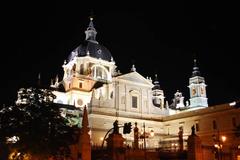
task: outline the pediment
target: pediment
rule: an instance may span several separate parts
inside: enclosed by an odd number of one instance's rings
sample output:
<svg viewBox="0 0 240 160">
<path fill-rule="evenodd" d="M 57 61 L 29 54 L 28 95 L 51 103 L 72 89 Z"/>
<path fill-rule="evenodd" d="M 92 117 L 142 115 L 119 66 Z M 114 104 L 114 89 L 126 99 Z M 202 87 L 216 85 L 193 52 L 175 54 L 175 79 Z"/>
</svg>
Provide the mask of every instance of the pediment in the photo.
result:
<svg viewBox="0 0 240 160">
<path fill-rule="evenodd" d="M 151 81 L 147 79 L 137 72 L 129 72 L 131 73 L 124 74 L 117 77 L 116 78 L 116 79 L 121 80 L 129 81 L 131 83 L 138 83 L 144 85 L 149 85 L 147 86 L 152 87 L 154 86 Z"/>
</svg>

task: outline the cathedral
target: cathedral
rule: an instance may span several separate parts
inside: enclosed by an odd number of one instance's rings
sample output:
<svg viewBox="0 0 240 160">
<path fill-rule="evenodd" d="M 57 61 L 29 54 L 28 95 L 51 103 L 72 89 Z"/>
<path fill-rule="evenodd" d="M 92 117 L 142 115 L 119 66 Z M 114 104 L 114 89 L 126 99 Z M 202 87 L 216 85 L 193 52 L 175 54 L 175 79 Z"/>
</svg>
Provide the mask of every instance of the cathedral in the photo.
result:
<svg viewBox="0 0 240 160">
<path fill-rule="evenodd" d="M 114 58 L 109 50 L 97 41 L 97 31 L 94 26 L 93 18 L 90 18 L 89 24 L 85 31 L 85 40 L 76 48 L 72 51 L 67 59 L 62 66 L 64 73 L 61 80 L 57 76 L 51 83 L 51 88 L 56 96 L 55 103 L 63 105 L 62 112 L 63 116 L 76 115 L 69 119 L 69 124 L 81 124 L 81 116 L 84 106 L 87 106 L 91 140 L 92 145 L 101 146 L 104 142 L 104 138 L 109 129 L 111 129 L 115 120 L 118 120 L 121 132 L 122 134 L 122 126 L 126 123 L 130 122 L 138 127 L 141 135 L 145 129 L 146 135 L 146 148 L 157 148 L 161 147 L 170 148 L 177 147 L 177 143 L 179 131 L 183 131 L 183 139 L 186 140 L 191 131 L 191 127 L 195 125 L 196 133 L 202 138 L 204 146 L 213 146 L 213 141 L 212 136 L 218 134 L 223 135 L 228 137 L 226 143 L 235 147 L 240 147 L 240 142 L 233 134 L 233 128 L 240 124 L 240 111 L 234 108 L 235 103 L 208 106 L 205 78 L 201 76 L 196 59 L 194 61 L 192 75 L 189 79 L 190 100 L 186 100 L 180 91 L 176 92 L 171 103 L 165 100 L 164 92 L 160 86 L 157 75 L 152 79 L 148 77 L 143 77 L 136 69 L 134 64 L 128 73 L 121 73 L 117 68 Z M 125 144 L 129 146 L 133 145 L 133 131 L 129 134 L 124 134 Z M 143 142 L 140 138 L 139 147 L 143 146 Z"/>
</svg>

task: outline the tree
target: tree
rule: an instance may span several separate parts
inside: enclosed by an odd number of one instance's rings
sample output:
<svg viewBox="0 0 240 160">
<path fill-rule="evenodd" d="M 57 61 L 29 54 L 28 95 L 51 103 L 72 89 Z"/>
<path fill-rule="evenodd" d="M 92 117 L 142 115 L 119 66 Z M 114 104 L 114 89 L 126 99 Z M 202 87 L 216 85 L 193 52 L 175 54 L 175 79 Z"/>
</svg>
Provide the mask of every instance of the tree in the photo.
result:
<svg viewBox="0 0 240 160">
<path fill-rule="evenodd" d="M 67 156 L 70 154 L 69 145 L 70 145 L 76 142 L 75 134 L 77 130 L 77 126 L 68 126 L 66 118 L 62 117 L 58 106 L 53 102 L 55 96 L 50 90 L 44 89 L 29 88 L 27 89 L 20 89 L 18 92 L 18 98 L 15 105 L 9 107 L 5 107 L 0 110 L 0 139 L 4 141 L 10 148 L 16 150 L 20 153 L 34 155 L 39 157 L 46 156 Z"/>
</svg>

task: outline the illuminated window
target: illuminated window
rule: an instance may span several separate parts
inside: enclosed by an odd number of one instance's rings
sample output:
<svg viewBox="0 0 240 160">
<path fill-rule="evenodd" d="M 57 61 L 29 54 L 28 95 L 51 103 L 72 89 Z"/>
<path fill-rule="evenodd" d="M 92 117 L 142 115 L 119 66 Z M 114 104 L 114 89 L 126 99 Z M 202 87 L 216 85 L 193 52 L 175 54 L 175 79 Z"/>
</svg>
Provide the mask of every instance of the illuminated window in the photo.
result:
<svg viewBox="0 0 240 160">
<path fill-rule="evenodd" d="M 137 108 L 137 96 L 132 96 L 132 108 Z"/>
<path fill-rule="evenodd" d="M 214 119 L 212 123 L 213 125 L 213 129 L 216 130 L 217 128 L 217 124 L 215 120 Z"/>
<path fill-rule="evenodd" d="M 98 78 L 102 78 L 102 69 L 98 67 L 97 69 L 96 67 L 96 77 Z"/>
<path fill-rule="evenodd" d="M 236 122 L 236 118 L 234 117 L 232 117 L 232 123 L 233 127 L 236 127 L 237 126 Z"/>
<path fill-rule="evenodd" d="M 92 73 L 94 78 L 99 79 L 107 79 L 107 73 L 105 69 L 103 67 L 96 66 L 92 68 L 94 69 L 93 70 Z"/>
</svg>

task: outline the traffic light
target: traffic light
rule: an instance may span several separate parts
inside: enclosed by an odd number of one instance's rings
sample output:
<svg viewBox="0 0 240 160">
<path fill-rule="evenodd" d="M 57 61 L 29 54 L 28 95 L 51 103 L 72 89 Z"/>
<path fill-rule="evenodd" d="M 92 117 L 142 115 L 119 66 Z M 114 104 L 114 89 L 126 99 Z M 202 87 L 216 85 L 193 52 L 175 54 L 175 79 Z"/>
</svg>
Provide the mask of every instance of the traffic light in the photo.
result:
<svg viewBox="0 0 240 160">
<path fill-rule="evenodd" d="M 129 123 L 124 123 L 123 132 L 123 134 L 129 134 L 131 131 L 131 125 L 132 127 L 131 122 L 127 122 Z"/>
</svg>

